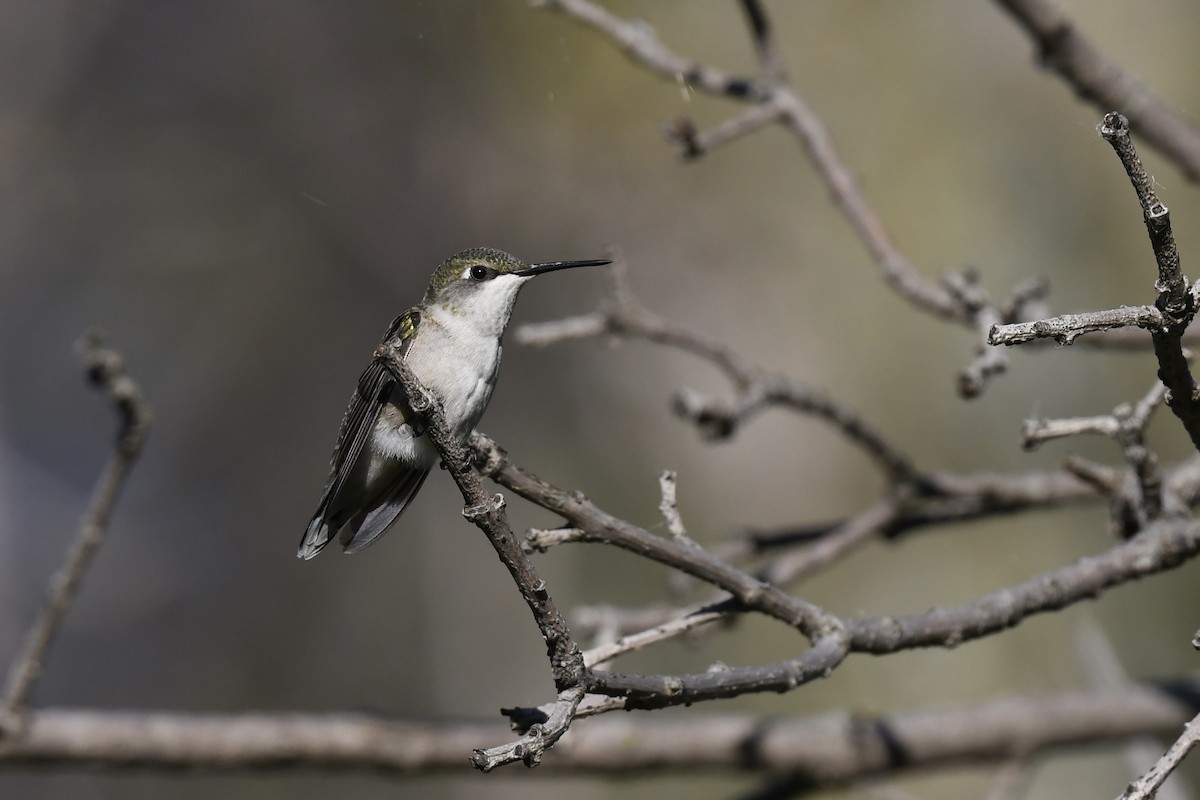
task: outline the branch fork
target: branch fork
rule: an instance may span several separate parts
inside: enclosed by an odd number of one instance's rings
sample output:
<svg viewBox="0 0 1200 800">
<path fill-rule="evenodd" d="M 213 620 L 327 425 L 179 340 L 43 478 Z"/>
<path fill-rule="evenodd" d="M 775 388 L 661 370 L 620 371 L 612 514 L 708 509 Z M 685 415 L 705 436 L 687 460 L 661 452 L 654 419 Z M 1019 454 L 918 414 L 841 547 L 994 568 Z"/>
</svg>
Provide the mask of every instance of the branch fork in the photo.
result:
<svg viewBox="0 0 1200 800">
<path fill-rule="evenodd" d="M 551 597 L 544 580 L 540 578 L 511 529 L 505 511 L 506 504 L 502 495 L 488 496 L 472 466 L 474 459 L 450 431 L 443 418 L 440 404 L 411 371 L 394 348 L 383 346 L 376 352 L 406 392 L 412 411 L 425 420 L 426 431 L 463 495 L 465 517 L 482 530 L 511 575 L 542 633 L 559 699 L 545 724 L 530 729 L 517 741 L 486 750 L 477 750 L 470 760 L 478 769 L 488 771 L 504 764 L 520 761 L 531 767 L 536 765 L 544 754 L 566 731 L 583 696 L 588 674 L 582 653 Z M 479 463 L 491 463 L 486 458 Z"/>
</svg>

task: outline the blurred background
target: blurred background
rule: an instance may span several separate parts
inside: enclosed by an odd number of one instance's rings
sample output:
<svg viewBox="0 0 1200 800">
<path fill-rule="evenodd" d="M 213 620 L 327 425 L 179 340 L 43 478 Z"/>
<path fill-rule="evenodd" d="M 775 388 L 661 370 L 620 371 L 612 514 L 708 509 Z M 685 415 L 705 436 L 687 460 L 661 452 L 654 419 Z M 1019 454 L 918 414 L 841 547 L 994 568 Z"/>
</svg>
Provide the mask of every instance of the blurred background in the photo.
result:
<svg viewBox="0 0 1200 800">
<path fill-rule="evenodd" d="M 920 315 L 887 289 L 791 137 L 772 129 L 686 165 L 662 139 L 661 125 L 684 113 L 706 127 L 741 107 L 687 92 L 630 64 L 604 39 L 518 0 L 431 2 L 4 0 L 0 4 L 0 593 L 0 663 L 7 664 L 69 542 L 115 428 L 107 402 L 86 388 L 71 343 L 96 325 L 122 350 L 157 414 L 151 440 L 35 695 L 39 705 L 215 711 L 372 709 L 415 718 L 492 718 L 499 706 L 545 702 L 552 689 L 538 632 L 486 541 L 460 517 L 461 497 L 437 471 L 399 527 L 364 555 L 296 561 L 293 550 L 318 500 L 345 401 L 391 318 L 420 299 L 430 272 L 448 253 L 484 244 L 536 260 L 594 257 L 619 245 L 641 302 L 671 320 L 704 330 L 765 366 L 827 388 L 930 469 L 1015 470 L 1053 466 L 1071 451 L 1115 462 L 1112 442 L 1065 442 L 1022 453 L 1018 428 L 1023 417 L 1096 414 L 1141 396 L 1155 378 L 1150 356 L 1063 348 L 1013 353 L 1010 371 L 973 403 L 957 398 L 953 380 L 977 346 L 974 334 Z M 1101 115 L 1034 64 L 1030 43 L 992 3 L 768 2 L 793 82 L 823 117 L 900 246 L 929 275 L 974 264 L 997 295 L 1027 276 L 1049 276 L 1056 313 L 1151 301 L 1155 270 L 1135 198 L 1115 157 L 1093 130 Z M 681 509 L 694 537 L 710 543 L 759 527 L 839 518 L 875 499 L 882 482 L 864 457 L 821 423 L 776 412 L 760 417 L 728 444 L 709 445 L 669 413 L 669 396 L 682 386 L 720 394 L 728 389 L 708 364 L 643 343 L 574 342 L 536 351 L 510 342 L 497 392 L 481 427 L 526 467 L 643 526 L 659 525 L 657 474 L 677 469 Z M 1132 676 L 1176 675 L 1194 664 L 1195 567 L 1190 566 L 957 650 L 851 659 L 828 680 L 796 691 L 656 714 L 882 712 L 958 704 L 1011 692 L 1084 686 L 1073 633 L 1089 619 L 1103 624 Z M 1102 506 L 924 533 L 894 545 L 876 544 L 796 590 L 841 614 L 915 613 L 967 599 L 1111 546 Z M 573 780 L 512 768 L 484 777 L 467 769 L 458 775 L 416 779 L 281 772 L 250 777 L 0 773 L 0 795 L 79 798 L 226 797 L 559 797 L 724 797 L 755 784 L 751 776 Z M 1061 2 L 1094 41 L 1188 116 L 1200 117 L 1195 3 Z M 562 547 L 537 561 L 560 605 L 674 603 L 661 569 L 602 547 Z M 607 2 L 617 14 L 645 17 L 675 50 L 743 74 L 755 60 L 735 2 Z M 672 644 L 622 663 L 628 669 L 685 671 L 787 658 L 804 642 L 770 623 L 753 620 L 696 644 Z M 1111 750 L 1062 757 L 1035 772 L 1029 798 L 1114 794 L 1130 777 Z M 602 269 L 546 277 L 524 290 L 513 324 L 590 311 L 611 292 Z M 1200 199 L 1176 169 L 1142 151 L 1174 218 L 1185 270 L 1193 270 Z M 990 772 L 963 770 L 900 782 L 926 798 L 979 796 Z M 1167 464 L 1189 453 L 1179 425 L 1160 413 L 1151 440 Z M 555 525 L 555 517 L 512 497 L 514 526 Z"/>
</svg>

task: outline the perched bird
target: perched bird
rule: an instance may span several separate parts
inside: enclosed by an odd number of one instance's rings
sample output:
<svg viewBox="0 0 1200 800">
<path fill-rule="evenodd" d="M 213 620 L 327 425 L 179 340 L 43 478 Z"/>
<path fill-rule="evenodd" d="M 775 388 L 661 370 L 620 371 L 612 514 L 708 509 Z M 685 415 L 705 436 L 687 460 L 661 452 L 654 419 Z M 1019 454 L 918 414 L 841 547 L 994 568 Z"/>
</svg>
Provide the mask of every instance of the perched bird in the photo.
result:
<svg viewBox="0 0 1200 800">
<path fill-rule="evenodd" d="M 436 269 L 421 304 L 395 318 L 382 342 L 393 345 L 417 379 L 440 400 L 446 423 L 456 437 L 465 440 L 483 414 L 495 386 L 501 355 L 500 339 L 508 323 L 520 287 L 535 276 L 555 270 L 609 264 L 607 260 L 561 261 L 529 265 L 503 251 L 478 247 L 451 256 Z M 363 372 L 342 422 L 328 480 L 321 502 L 301 541 L 297 556 L 308 560 L 322 550 L 337 532 L 346 553 L 358 552 L 380 537 L 395 521 L 417 493 L 438 457 L 435 447 L 416 425 L 404 391 L 380 355 Z"/>
</svg>

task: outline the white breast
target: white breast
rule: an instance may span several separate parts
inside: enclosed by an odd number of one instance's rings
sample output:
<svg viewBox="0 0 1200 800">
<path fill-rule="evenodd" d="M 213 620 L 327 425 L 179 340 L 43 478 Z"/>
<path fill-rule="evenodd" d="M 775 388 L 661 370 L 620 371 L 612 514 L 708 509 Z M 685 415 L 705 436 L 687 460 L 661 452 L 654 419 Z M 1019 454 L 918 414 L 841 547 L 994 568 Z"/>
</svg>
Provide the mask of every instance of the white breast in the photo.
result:
<svg viewBox="0 0 1200 800">
<path fill-rule="evenodd" d="M 459 438 L 465 438 L 478 423 L 490 399 L 495 383 L 501 356 L 501 347 L 497 336 L 480 331 L 460 316 L 452 314 L 433 316 L 427 313 L 422 321 L 422 329 L 411 347 L 407 362 L 424 385 L 437 395 L 442 403 L 447 423 Z"/>
</svg>

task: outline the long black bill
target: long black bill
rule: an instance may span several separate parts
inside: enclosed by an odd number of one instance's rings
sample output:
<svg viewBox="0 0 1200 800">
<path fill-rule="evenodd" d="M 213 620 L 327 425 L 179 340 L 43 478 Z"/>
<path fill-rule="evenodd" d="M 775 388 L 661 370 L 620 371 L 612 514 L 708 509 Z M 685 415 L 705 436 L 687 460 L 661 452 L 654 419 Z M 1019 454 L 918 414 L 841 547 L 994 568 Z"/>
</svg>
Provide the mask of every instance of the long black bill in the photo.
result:
<svg viewBox="0 0 1200 800">
<path fill-rule="evenodd" d="M 612 263 L 611 260 L 586 260 L 549 262 L 530 265 L 528 268 L 512 273 L 520 276 L 532 276 L 548 272 L 579 267 L 600 266 Z"/>
</svg>

